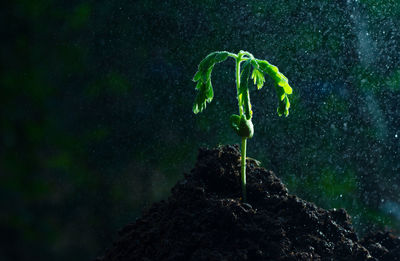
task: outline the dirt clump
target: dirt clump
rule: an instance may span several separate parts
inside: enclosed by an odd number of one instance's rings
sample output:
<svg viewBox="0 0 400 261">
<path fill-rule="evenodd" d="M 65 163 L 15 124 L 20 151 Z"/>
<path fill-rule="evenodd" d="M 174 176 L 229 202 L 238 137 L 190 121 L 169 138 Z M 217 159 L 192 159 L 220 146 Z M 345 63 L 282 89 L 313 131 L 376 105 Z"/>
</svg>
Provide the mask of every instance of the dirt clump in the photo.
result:
<svg viewBox="0 0 400 261">
<path fill-rule="evenodd" d="M 372 233 L 363 238 L 361 244 L 367 248 L 373 256 L 377 258 L 382 261 L 400 261 L 400 238 L 395 236 L 388 232 L 377 231 L 379 232 Z"/>
</svg>

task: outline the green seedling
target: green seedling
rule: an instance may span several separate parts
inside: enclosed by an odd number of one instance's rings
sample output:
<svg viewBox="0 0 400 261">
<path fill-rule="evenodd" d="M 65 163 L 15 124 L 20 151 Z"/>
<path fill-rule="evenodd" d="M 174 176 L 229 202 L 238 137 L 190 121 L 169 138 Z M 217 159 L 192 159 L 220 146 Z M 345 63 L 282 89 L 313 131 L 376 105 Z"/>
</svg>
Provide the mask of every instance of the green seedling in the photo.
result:
<svg viewBox="0 0 400 261">
<path fill-rule="evenodd" d="M 290 105 L 288 95 L 292 94 L 292 88 L 288 85 L 288 80 L 283 74 L 279 72 L 278 68 L 265 60 L 256 59 L 251 53 L 245 51 L 241 51 L 237 54 L 232 53 L 225 51 L 219 51 L 211 53 L 202 60 L 198 66 L 198 69 L 192 81 L 197 82 L 196 89 L 198 92 L 193 107 L 193 112 L 196 114 L 204 110 L 207 104 L 213 100 L 214 94 L 211 79 L 212 70 L 216 64 L 224 61 L 229 57 L 234 58 L 236 65 L 236 82 L 237 96 L 239 111 L 238 115 L 234 114 L 230 116 L 230 125 L 242 140 L 241 149 L 241 177 L 243 201 L 246 202 L 246 155 L 247 139 L 253 137 L 254 131 L 254 127 L 251 120 L 253 115 L 251 107 L 249 91 L 249 79 L 252 78 L 259 91 L 263 87 L 265 80 L 264 75 L 269 75 L 273 80 L 275 84 L 275 89 L 279 99 L 279 104 L 277 110 L 279 116 L 283 115 L 288 116 Z"/>
</svg>

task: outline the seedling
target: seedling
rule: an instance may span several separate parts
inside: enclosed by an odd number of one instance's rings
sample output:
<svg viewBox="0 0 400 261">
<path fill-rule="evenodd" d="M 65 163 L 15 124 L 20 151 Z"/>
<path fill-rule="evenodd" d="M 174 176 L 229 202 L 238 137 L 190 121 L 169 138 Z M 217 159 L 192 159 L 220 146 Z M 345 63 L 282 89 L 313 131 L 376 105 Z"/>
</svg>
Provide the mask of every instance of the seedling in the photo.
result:
<svg viewBox="0 0 400 261">
<path fill-rule="evenodd" d="M 249 78 L 251 77 L 259 90 L 263 87 L 265 80 L 264 75 L 269 75 L 273 80 L 275 84 L 275 89 L 279 99 L 279 104 L 277 110 L 279 116 L 283 115 L 288 116 L 290 105 L 288 95 L 292 94 L 292 88 L 288 85 L 288 80 L 283 74 L 279 72 L 278 68 L 267 61 L 257 59 L 250 53 L 245 51 L 241 51 L 237 54 L 232 53 L 225 51 L 219 51 L 211 53 L 202 60 L 198 66 L 198 69 L 192 81 L 197 82 L 196 89 L 198 92 L 193 107 L 193 112 L 196 114 L 204 110 L 207 104 L 211 102 L 214 96 L 211 80 L 212 70 L 215 64 L 225 61 L 229 57 L 235 59 L 236 65 L 236 82 L 237 96 L 239 111 L 238 115 L 234 114 L 230 116 L 230 125 L 242 140 L 241 149 L 241 178 L 243 201 L 246 202 L 246 153 L 247 139 L 253 137 L 254 131 L 254 127 L 251 120 L 253 115 L 251 107 L 249 91 Z"/>
</svg>

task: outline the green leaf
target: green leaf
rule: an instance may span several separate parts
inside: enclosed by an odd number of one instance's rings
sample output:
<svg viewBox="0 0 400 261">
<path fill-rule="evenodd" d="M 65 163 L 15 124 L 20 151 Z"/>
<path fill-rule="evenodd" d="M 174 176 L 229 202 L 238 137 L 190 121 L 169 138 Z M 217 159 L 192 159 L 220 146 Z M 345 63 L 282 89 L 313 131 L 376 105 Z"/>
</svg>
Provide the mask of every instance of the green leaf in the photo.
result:
<svg viewBox="0 0 400 261">
<path fill-rule="evenodd" d="M 218 53 L 214 52 L 206 56 L 200 63 L 198 67 L 198 70 L 202 72 L 202 73 L 206 72 L 209 68 L 215 64 L 215 58 L 217 54 Z"/>
<path fill-rule="evenodd" d="M 283 88 L 284 88 L 285 93 L 288 94 L 292 94 L 292 88 L 289 86 L 288 81 L 288 80 L 282 73 L 278 72 L 278 76 L 280 77 L 280 80 L 278 84 L 280 86 Z"/>
<path fill-rule="evenodd" d="M 209 104 L 212 100 L 214 95 L 212 86 L 211 81 L 211 79 L 209 79 L 206 84 L 206 95 L 207 101 Z"/>
<path fill-rule="evenodd" d="M 203 82 L 202 81 L 198 81 L 196 85 L 195 89 L 200 91 L 202 88 Z"/>
<path fill-rule="evenodd" d="M 285 113 L 285 103 L 282 101 L 280 101 L 278 106 L 277 111 L 278 115 L 281 116 Z"/>
<path fill-rule="evenodd" d="M 206 108 L 206 102 L 210 103 L 212 100 L 214 95 L 212 86 L 211 81 L 212 80 L 210 80 L 205 83 L 201 81 L 198 82 L 196 86 L 196 90 L 198 90 L 198 93 L 195 99 L 195 102 L 193 106 L 193 112 L 196 114 L 200 112 Z"/>
<path fill-rule="evenodd" d="M 289 84 L 286 83 L 283 87 L 286 94 L 290 95 L 291 93 L 292 95 L 292 89 L 289 85 Z"/>
<path fill-rule="evenodd" d="M 217 53 L 215 57 L 215 63 L 219 63 L 225 61 L 229 55 L 229 52 L 225 51 L 221 51 L 219 52 L 215 52 Z"/>
<path fill-rule="evenodd" d="M 286 104 L 285 107 L 285 116 L 287 117 L 289 114 L 290 102 L 286 94 L 285 99 Z"/>
<path fill-rule="evenodd" d="M 259 65 L 256 59 L 251 59 L 250 61 L 253 67 L 253 68 L 258 70 L 259 69 Z"/>
<path fill-rule="evenodd" d="M 200 112 L 204 109 L 205 109 L 206 105 L 206 97 L 205 92 L 201 91 L 196 96 L 195 101 L 193 107 L 193 112 L 196 114 Z"/>
<path fill-rule="evenodd" d="M 255 68 L 254 67 L 251 78 L 254 80 L 254 84 L 257 85 L 257 89 L 259 90 L 263 87 L 265 80 L 263 73 L 258 70 Z"/>
<path fill-rule="evenodd" d="M 240 76 L 240 80 L 239 93 L 244 93 L 248 88 L 248 82 L 250 75 L 251 65 L 249 61 L 249 60 L 245 62 L 244 63 L 242 69 L 241 75 Z"/>
<path fill-rule="evenodd" d="M 202 74 L 204 75 L 207 71 L 217 63 L 221 62 L 227 59 L 229 52 L 223 51 L 221 52 L 215 52 L 211 53 L 204 58 L 200 63 L 198 67 L 198 71 Z"/>
<path fill-rule="evenodd" d="M 274 81 L 277 85 L 281 80 L 281 76 L 279 75 L 279 71 L 277 67 L 264 60 L 258 60 L 259 68 L 259 70 L 265 74 L 268 74 Z"/>
<path fill-rule="evenodd" d="M 284 114 L 287 117 L 289 114 L 290 102 L 288 97 L 284 92 L 283 94 L 279 100 L 279 102 L 277 110 L 278 115 L 281 116 Z M 282 87 L 278 87 L 276 88 L 280 88 Z"/>
<path fill-rule="evenodd" d="M 279 101 L 283 101 L 286 95 L 283 88 L 277 85 L 275 85 L 275 88 Z"/>
<path fill-rule="evenodd" d="M 214 66 L 215 65 L 213 65 L 209 67 L 205 72 L 201 74 L 201 81 L 206 82 L 211 79 L 212 70 Z"/>
<path fill-rule="evenodd" d="M 275 84 L 275 89 L 279 100 L 279 104 L 277 110 L 278 115 L 280 116 L 284 115 L 288 117 L 289 113 L 290 104 L 289 100 L 288 95 L 292 94 L 292 89 L 288 83 L 288 79 L 281 73 L 277 67 L 264 60 L 257 60 L 259 66 L 259 70 L 263 73 L 267 74 L 274 80 Z"/>
<path fill-rule="evenodd" d="M 193 81 L 196 82 L 200 80 L 202 75 L 200 71 L 197 71 L 193 78 Z"/>
<path fill-rule="evenodd" d="M 249 91 L 248 88 L 243 97 L 243 106 L 245 115 L 247 120 L 250 120 L 252 117 L 253 112 L 252 112 L 250 100 Z"/>
<path fill-rule="evenodd" d="M 215 52 L 211 53 L 204 58 L 200 63 L 198 67 L 198 70 L 194 76 L 192 81 L 198 82 L 195 89 L 199 92 L 196 97 L 193 107 L 193 112 L 196 114 L 200 112 L 206 108 L 206 104 L 211 102 L 213 100 L 214 94 L 212 85 L 211 80 L 212 71 L 215 64 L 226 60 L 229 55 L 229 52 L 224 51 L 220 52 Z"/>
<path fill-rule="evenodd" d="M 244 62 L 243 67 L 240 78 L 240 82 L 239 93 L 240 98 L 239 102 L 242 107 L 243 105 L 243 108 L 245 115 L 247 119 L 251 119 L 252 115 L 250 100 L 248 87 L 248 83 L 250 75 L 251 67 L 251 60 L 246 60 L 248 61 Z"/>
</svg>

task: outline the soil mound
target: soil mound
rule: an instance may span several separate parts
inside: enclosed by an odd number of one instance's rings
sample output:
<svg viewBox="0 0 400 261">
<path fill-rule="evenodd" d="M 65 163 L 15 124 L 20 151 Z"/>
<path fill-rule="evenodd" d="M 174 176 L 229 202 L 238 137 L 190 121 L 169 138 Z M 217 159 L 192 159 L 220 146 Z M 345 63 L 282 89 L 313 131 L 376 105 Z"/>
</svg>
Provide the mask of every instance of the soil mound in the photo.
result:
<svg viewBox="0 0 400 261">
<path fill-rule="evenodd" d="M 387 261 L 394 260 L 400 260 L 400 238 L 395 236 L 388 232 L 384 232 L 378 231 L 380 232 L 372 233 L 364 238 L 360 243 L 367 248 L 370 252 L 372 256 L 376 257 L 379 260 L 383 260 Z"/>
<path fill-rule="evenodd" d="M 168 200 L 156 203 L 144 213 L 142 217 L 120 231 L 120 238 L 106 254 L 97 260 L 106 261 L 117 260 L 121 261 L 140 260 L 194 260 L 310 260 L 396 260 L 399 256 L 400 240 L 387 233 L 376 234 L 359 241 L 352 227 L 348 214 L 342 209 L 324 210 L 311 203 L 289 194 L 287 189 L 274 173 L 258 166 L 256 161 L 247 159 L 247 180 L 248 204 L 241 202 L 240 167 L 240 155 L 238 146 L 222 146 L 211 150 L 201 149 L 194 169 L 175 185 Z"/>
</svg>

